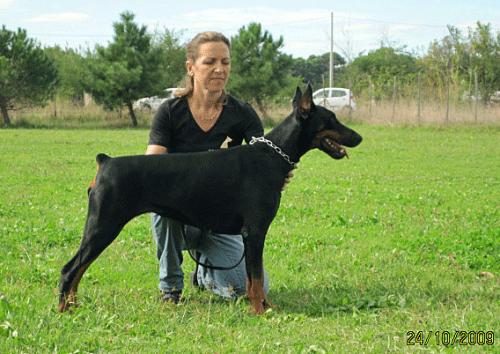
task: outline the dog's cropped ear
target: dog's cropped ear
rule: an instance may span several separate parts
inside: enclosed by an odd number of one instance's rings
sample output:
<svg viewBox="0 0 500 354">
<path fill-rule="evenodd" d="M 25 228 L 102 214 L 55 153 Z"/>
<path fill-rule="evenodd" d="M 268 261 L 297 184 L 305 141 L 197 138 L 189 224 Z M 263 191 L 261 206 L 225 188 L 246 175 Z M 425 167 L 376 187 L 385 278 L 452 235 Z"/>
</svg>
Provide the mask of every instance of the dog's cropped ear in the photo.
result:
<svg viewBox="0 0 500 354">
<path fill-rule="evenodd" d="M 312 97 L 312 87 L 310 83 L 308 83 L 306 90 L 303 94 L 299 87 L 297 87 L 295 95 L 293 101 L 293 106 L 298 112 L 298 116 L 302 119 L 307 119 L 311 111 L 314 106 L 314 103 Z"/>
<path fill-rule="evenodd" d="M 295 94 L 293 100 L 293 105 L 295 108 L 298 104 L 298 103 L 302 96 L 302 92 L 298 86 L 297 86 Z"/>
<path fill-rule="evenodd" d="M 301 118 L 306 119 L 311 111 L 314 105 L 314 103 L 312 97 L 312 87 L 309 82 L 307 86 L 306 90 L 302 96 L 300 98 L 298 102 L 298 106 L 300 113 Z"/>
<path fill-rule="evenodd" d="M 308 82 L 305 93 L 304 94 L 304 95 L 309 96 L 310 96 L 312 102 L 312 95 L 313 91 L 312 86 L 310 82 Z"/>
</svg>

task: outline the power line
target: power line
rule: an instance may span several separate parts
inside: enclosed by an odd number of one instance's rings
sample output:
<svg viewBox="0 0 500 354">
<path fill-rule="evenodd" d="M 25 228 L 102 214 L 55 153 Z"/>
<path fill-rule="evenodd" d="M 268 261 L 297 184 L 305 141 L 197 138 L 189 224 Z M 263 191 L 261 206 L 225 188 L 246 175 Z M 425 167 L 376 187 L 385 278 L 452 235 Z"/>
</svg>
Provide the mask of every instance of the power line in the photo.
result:
<svg viewBox="0 0 500 354">
<path fill-rule="evenodd" d="M 63 33 L 65 34 L 59 33 L 30 33 L 35 36 L 54 37 L 90 37 L 107 38 L 111 37 L 115 34 L 81 34 L 77 33 L 71 34 Z"/>
<path fill-rule="evenodd" d="M 355 17 L 339 15 L 336 16 L 342 18 L 346 19 L 351 20 L 353 19 L 362 22 L 369 22 L 386 24 L 401 25 L 420 27 L 441 28 L 449 26 L 447 25 L 428 24 L 418 23 L 398 22 L 382 20 L 375 19 L 371 18 Z"/>
<path fill-rule="evenodd" d="M 356 20 L 360 22 L 369 22 L 386 24 L 401 25 L 413 26 L 418 27 L 441 28 L 447 28 L 448 24 L 433 24 L 421 23 L 405 22 L 382 20 L 366 17 L 358 17 L 354 16 L 339 15 L 336 13 L 335 17 L 350 20 Z M 329 21 L 329 16 L 322 16 L 320 17 L 303 20 L 280 22 L 269 24 L 266 26 L 275 26 L 293 24 L 308 23 L 325 21 Z M 467 27 L 464 25 L 450 25 L 457 27 Z M 498 31 L 500 28 L 492 26 L 492 29 Z"/>
<path fill-rule="evenodd" d="M 401 25 L 418 27 L 439 28 L 446 28 L 450 24 L 444 25 L 420 23 L 404 22 L 399 22 L 360 17 L 355 17 L 335 14 L 337 18 L 342 18 L 351 21 L 368 22 L 395 25 Z M 113 36 L 113 34 L 100 34 L 92 33 L 94 34 L 72 33 L 73 34 L 65 33 L 32 33 L 33 36 L 56 37 L 77 38 L 81 37 L 96 38 L 109 38 Z M 304 24 L 316 23 L 318 22 L 329 21 L 328 16 L 321 16 L 321 17 L 299 20 L 277 22 L 265 24 L 265 27 L 271 27 L 291 25 Z M 228 31 L 233 31 L 238 29 L 230 28 L 229 27 L 224 29 Z M 462 28 L 467 26 L 461 25 L 451 25 L 453 26 Z M 490 27 L 495 31 L 499 31 L 500 29 L 496 27 Z"/>
<path fill-rule="evenodd" d="M 340 14 L 336 14 L 335 17 L 349 21 L 347 25 L 351 25 L 351 22 L 358 23 L 374 23 L 390 25 L 400 25 L 424 28 L 436 28 L 445 29 L 449 25 L 443 25 L 423 23 L 418 23 L 382 20 L 368 17 L 359 17 Z M 30 33 L 36 37 L 67 38 L 87 38 L 88 40 L 111 39 L 114 34 L 94 33 L 85 34 L 83 33 L 62 33 L 53 32 L 49 33 Z M 278 21 L 266 24 L 262 24 L 263 28 L 270 27 L 287 27 L 291 25 L 295 26 L 300 25 L 319 23 L 325 22 L 329 21 L 329 17 L 325 15 L 311 18 L 285 21 Z M 234 32 L 241 28 L 241 26 L 237 28 L 228 28 L 219 28 L 217 29 L 223 32 Z M 323 40 L 315 39 L 317 40 L 307 40 L 307 42 L 323 42 Z M 498 32 L 498 28 L 492 26 L 491 29 Z M 466 26 L 462 25 L 454 27 L 463 28 Z M 286 31 L 286 28 L 281 28 L 281 32 Z"/>
</svg>

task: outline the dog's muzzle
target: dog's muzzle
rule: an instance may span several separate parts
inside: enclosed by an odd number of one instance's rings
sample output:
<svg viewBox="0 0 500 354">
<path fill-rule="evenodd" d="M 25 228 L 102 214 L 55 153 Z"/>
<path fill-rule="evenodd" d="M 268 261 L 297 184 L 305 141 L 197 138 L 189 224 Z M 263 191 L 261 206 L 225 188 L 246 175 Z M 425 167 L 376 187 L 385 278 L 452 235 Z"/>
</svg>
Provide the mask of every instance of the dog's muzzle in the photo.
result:
<svg viewBox="0 0 500 354">
<path fill-rule="evenodd" d="M 347 157 L 348 159 L 348 155 L 346 149 L 335 141 L 334 140 L 327 137 L 323 137 L 320 141 L 321 146 L 320 147 L 321 151 L 322 150 L 335 159 L 342 159 L 343 157 Z"/>
<path fill-rule="evenodd" d="M 313 144 L 311 145 L 315 148 L 318 148 L 326 153 L 331 157 L 335 159 L 341 159 L 344 157 L 348 157 L 347 151 L 346 151 L 345 147 L 340 144 L 337 140 L 341 140 L 337 137 L 337 133 L 332 131 L 322 131 L 317 134 L 313 140 Z"/>
</svg>

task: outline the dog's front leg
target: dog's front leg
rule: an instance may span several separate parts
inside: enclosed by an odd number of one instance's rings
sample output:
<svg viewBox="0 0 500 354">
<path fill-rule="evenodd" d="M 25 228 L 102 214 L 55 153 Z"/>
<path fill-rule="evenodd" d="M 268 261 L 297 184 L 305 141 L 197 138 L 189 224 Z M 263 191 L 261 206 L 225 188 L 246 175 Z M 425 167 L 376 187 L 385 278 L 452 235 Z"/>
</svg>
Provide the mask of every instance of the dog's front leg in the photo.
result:
<svg viewBox="0 0 500 354">
<path fill-rule="evenodd" d="M 245 258 L 247 274 L 247 279 L 246 288 L 247 294 L 254 312 L 261 315 L 269 304 L 266 299 L 264 288 L 263 253 L 265 233 L 255 234 L 247 233 L 245 236 Z"/>
</svg>

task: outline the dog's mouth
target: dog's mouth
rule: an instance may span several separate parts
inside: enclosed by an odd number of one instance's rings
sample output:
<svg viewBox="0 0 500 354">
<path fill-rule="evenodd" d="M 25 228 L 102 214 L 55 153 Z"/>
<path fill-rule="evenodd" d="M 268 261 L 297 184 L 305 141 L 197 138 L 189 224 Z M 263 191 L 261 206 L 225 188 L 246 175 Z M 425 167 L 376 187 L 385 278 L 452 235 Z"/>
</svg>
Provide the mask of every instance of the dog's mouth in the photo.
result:
<svg viewBox="0 0 500 354">
<path fill-rule="evenodd" d="M 335 159 L 341 159 L 348 156 L 347 152 L 345 148 L 330 137 L 326 136 L 324 136 L 320 138 L 320 149 L 325 152 L 330 156 Z"/>
</svg>

